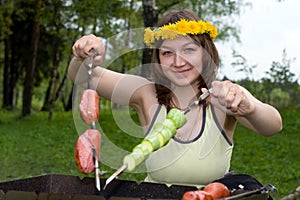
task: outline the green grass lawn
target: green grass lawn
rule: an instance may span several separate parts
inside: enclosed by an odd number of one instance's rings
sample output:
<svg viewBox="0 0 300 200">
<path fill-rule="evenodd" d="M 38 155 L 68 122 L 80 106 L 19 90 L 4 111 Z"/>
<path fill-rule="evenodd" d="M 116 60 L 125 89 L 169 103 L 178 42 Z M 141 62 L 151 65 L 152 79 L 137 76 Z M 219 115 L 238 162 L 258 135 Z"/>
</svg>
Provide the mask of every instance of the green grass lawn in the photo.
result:
<svg viewBox="0 0 300 200">
<path fill-rule="evenodd" d="M 82 177 L 87 176 L 78 172 L 75 165 L 73 153 L 75 143 L 78 137 L 78 126 L 76 129 L 72 112 L 55 112 L 52 120 L 48 121 L 48 113 L 39 112 L 35 112 L 29 117 L 23 119 L 19 119 L 20 111 L 8 112 L 0 109 L 0 182 L 19 179 L 47 174 L 59 174 L 74 175 Z M 299 109 L 283 109 L 282 114 L 284 127 L 281 133 L 269 138 L 265 138 L 254 133 L 242 127 L 238 126 L 235 136 L 235 147 L 232 162 L 232 169 L 237 173 L 245 173 L 254 176 L 264 184 L 271 183 L 279 189 L 279 193 L 274 199 L 278 199 L 292 192 L 296 187 L 300 185 L 300 147 L 299 143 L 300 125 L 299 119 L 300 115 Z M 130 150 L 140 139 L 124 134 L 113 121 L 111 113 L 106 110 L 102 110 L 100 117 L 101 130 L 106 134 L 105 138 L 126 150 Z M 145 173 L 123 173 L 119 178 L 139 181 L 143 180 Z M 109 171 L 104 177 L 110 176 L 114 170 L 102 164 L 101 169 Z M 106 153 L 104 149 L 101 156 L 106 157 Z M 117 166 L 120 160 L 115 162 Z"/>
</svg>

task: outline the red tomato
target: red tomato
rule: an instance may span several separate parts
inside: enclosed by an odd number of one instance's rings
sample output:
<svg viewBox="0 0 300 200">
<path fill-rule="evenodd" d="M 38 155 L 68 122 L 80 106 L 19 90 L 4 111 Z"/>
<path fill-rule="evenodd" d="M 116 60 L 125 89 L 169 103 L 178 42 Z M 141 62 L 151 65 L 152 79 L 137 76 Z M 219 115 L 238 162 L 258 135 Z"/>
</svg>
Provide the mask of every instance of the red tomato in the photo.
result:
<svg viewBox="0 0 300 200">
<path fill-rule="evenodd" d="M 194 192 L 197 194 L 199 200 L 213 200 L 213 196 L 209 193 L 205 191 L 201 190 L 198 190 Z"/>
<path fill-rule="evenodd" d="M 211 183 L 206 186 L 205 186 L 203 190 L 211 194 L 214 200 L 215 199 L 224 198 L 230 196 L 230 192 L 228 188 L 223 184 L 218 182 L 215 182 Z"/>
<path fill-rule="evenodd" d="M 182 198 L 182 200 L 200 200 L 196 198 L 198 197 L 197 196 L 194 191 L 189 191 L 185 192 Z"/>
<path fill-rule="evenodd" d="M 205 191 L 201 190 L 197 190 L 195 191 L 191 191 L 185 192 L 182 198 L 182 200 L 213 200 L 213 199 L 212 195 Z"/>
</svg>

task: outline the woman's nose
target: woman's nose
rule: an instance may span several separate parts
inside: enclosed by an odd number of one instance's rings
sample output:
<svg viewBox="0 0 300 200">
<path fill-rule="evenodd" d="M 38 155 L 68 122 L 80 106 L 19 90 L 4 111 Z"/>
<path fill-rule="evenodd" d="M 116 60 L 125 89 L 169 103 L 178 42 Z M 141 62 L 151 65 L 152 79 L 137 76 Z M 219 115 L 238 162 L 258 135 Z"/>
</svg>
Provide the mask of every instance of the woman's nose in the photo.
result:
<svg viewBox="0 0 300 200">
<path fill-rule="evenodd" d="M 181 55 L 177 54 L 175 54 L 174 59 L 174 66 L 177 67 L 181 67 L 185 65 L 186 64 L 186 60 Z"/>
</svg>

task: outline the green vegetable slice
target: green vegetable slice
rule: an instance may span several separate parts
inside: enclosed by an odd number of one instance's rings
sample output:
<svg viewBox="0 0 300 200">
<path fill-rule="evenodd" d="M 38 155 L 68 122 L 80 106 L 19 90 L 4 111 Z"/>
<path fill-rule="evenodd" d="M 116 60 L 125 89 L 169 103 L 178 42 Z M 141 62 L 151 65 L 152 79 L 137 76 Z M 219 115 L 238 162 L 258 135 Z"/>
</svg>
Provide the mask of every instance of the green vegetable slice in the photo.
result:
<svg viewBox="0 0 300 200">
<path fill-rule="evenodd" d="M 152 150 L 154 150 L 152 145 L 149 141 L 144 139 L 141 143 L 142 144 L 148 149 L 150 153 L 154 151 Z"/>
<path fill-rule="evenodd" d="M 139 151 L 135 151 L 130 154 L 125 156 L 123 160 L 123 163 L 127 165 L 127 170 L 130 171 L 134 170 L 136 167 L 137 166 L 142 162 L 143 162 L 145 158 L 143 154 Z"/>
<path fill-rule="evenodd" d="M 164 128 L 167 128 L 171 131 L 172 135 L 175 134 L 176 130 L 177 130 L 175 124 L 175 122 L 171 119 L 167 119 L 163 122 Z"/>
<path fill-rule="evenodd" d="M 172 119 L 175 123 L 176 128 L 180 128 L 182 126 L 186 123 L 186 118 L 183 112 L 175 108 L 174 108 L 170 110 L 167 116 L 167 118 Z"/>
<path fill-rule="evenodd" d="M 165 141 L 169 141 L 173 135 L 173 134 L 170 129 L 166 128 L 165 128 L 161 130 L 160 130 L 158 134 L 162 135 L 162 137 L 163 137 Z"/>
<path fill-rule="evenodd" d="M 149 146 L 144 145 L 146 144 L 141 143 L 139 144 L 133 148 L 133 152 L 137 152 L 137 151 L 141 152 L 144 156 L 150 155 L 149 154 L 153 151 L 147 147 Z"/>
<path fill-rule="evenodd" d="M 174 135 L 175 134 L 177 129 L 184 125 L 185 122 L 186 124 L 186 118 L 183 112 L 177 109 L 173 108 L 169 112 L 166 119 L 162 122 L 158 122 L 154 125 L 152 130 L 150 132 L 145 138 L 142 142 L 133 148 L 133 152 L 128 155 L 124 157 L 123 162 L 125 164 L 127 164 L 127 170 L 130 171 L 134 170 L 136 167 L 138 165 L 146 159 L 149 154 L 165 145 Z"/>
<path fill-rule="evenodd" d="M 153 150 L 155 150 L 163 146 L 164 145 L 164 141 L 162 136 L 160 136 L 156 133 L 157 134 L 153 134 L 146 137 L 145 140 L 149 141 L 153 148 Z"/>
</svg>

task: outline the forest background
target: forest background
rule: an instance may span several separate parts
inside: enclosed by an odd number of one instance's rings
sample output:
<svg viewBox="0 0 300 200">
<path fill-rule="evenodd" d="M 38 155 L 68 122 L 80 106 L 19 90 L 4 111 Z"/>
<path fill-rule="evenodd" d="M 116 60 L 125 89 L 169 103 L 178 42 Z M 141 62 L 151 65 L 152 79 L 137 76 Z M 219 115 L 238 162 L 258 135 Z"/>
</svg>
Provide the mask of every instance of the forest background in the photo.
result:
<svg viewBox="0 0 300 200">
<path fill-rule="evenodd" d="M 58 125 L 55 116 L 65 115 L 72 118 L 72 112 L 76 87 L 68 78 L 66 73 L 68 64 L 72 56 L 71 45 L 81 36 L 90 33 L 103 37 L 109 50 L 107 54 L 109 62 L 106 62 L 106 67 L 119 72 L 128 73 L 134 72 L 146 77 L 150 74 L 146 64 L 150 62 L 151 52 L 145 48 L 141 48 L 141 36 L 140 31 L 145 27 L 154 27 L 160 16 L 170 9 L 188 8 L 194 10 L 202 19 L 210 21 L 218 27 L 219 34 L 216 40 L 217 43 L 224 43 L 231 41 L 239 42 L 239 26 L 236 20 L 244 10 L 251 9 L 251 3 L 247 1 L 221 0 L 217 1 L 203 0 L 186 0 L 182 1 L 172 0 L 166 1 L 144 0 L 129 0 L 125 1 L 119 0 L 110 1 L 100 0 L 96 1 L 92 0 L 83 1 L 73 0 L 16 0 L 12 1 L 6 0 L 0 2 L 0 101 L 1 105 L 0 136 L 1 153 L 4 161 L 9 159 L 5 153 L 14 146 L 8 146 L 7 128 L 8 124 L 28 123 L 33 131 L 35 125 L 27 121 L 46 118 L 49 127 Z M 294 134 L 298 131 L 299 123 L 295 118 L 299 109 L 300 95 L 300 87 L 295 75 L 289 70 L 295 58 L 289 58 L 285 50 L 283 48 L 281 60 L 273 62 L 263 78 L 254 81 L 252 74 L 254 68 L 260 66 L 253 66 L 248 64 L 244 56 L 232 49 L 233 59 L 231 63 L 233 70 L 242 71 L 246 74 L 245 78 L 234 80 L 245 87 L 255 96 L 262 100 L 275 106 L 287 117 L 284 121 L 287 128 L 283 130 Z M 299 165 L 291 174 L 293 182 L 286 186 L 282 195 L 292 192 L 296 185 L 300 185 Z M 10 174 L 7 169 L 12 162 L 8 162 L 1 170 L 3 176 L 0 181 L 4 181 L 37 174 L 31 173 L 15 176 Z M 116 109 L 116 105 L 109 106 L 111 102 L 101 100 L 101 106 L 110 116 L 110 109 Z M 299 149 L 295 145 L 292 149 L 287 150 L 286 154 L 299 155 Z M 13 132 L 17 135 L 24 133 L 20 128 L 14 126 Z M 59 144 L 59 137 L 54 137 L 54 144 Z M 291 160 L 286 160 L 294 166 L 298 166 Z M 108 128 L 113 123 L 111 118 L 111 122 L 106 123 Z M 288 141 L 297 142 L 291 138 L 291 134 Z M 238 129 L 242 132 L 247 132 L 243 129 Z M 25 157 L 29 160 L 35 158 Z M 114 126 L 114 131 L 119 128 Z M 249 165 L 249 170 L 254 170 Z M 220 66 L 222 69 L 222 57 Z M 265 143 L 269 140 L 261 140 Z M 53 168 L 59 168 L 54 164 Z M 44 173 L 50 172 L 44 169 Z"/>
</svg>

